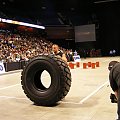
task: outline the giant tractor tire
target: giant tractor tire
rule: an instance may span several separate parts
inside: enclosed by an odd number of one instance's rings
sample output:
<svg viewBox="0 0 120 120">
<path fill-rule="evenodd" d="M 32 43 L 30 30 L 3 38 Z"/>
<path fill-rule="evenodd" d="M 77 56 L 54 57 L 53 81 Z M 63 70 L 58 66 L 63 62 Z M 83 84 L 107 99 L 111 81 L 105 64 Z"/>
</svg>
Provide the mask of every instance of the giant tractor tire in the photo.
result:
<svg viewBox="0 0 120 120">
<path fill-rule="evenodd" d="M 41 56 L 34 58 L 28 62 L 28 63 L 24 68 L 22 72 L 21 81 L 22 87 L 27 97 L 37 105 L 46 106 L 50 106 L 55 104 L 66 96 L 70 89 L 71 85 L 71 75 L 70 70 L 68 66 L 64 61 L 57 57 L 53 56 Z M 50 77 L 51 78 L 49 87 L 47 87 L 41 82 L 43 81 L 41 77 L 43 71 L 47 71 L 49 73 Z M 46 75 L 44 78 L 45 81 L 45 77 L 47 77 Z"/>
</svg>

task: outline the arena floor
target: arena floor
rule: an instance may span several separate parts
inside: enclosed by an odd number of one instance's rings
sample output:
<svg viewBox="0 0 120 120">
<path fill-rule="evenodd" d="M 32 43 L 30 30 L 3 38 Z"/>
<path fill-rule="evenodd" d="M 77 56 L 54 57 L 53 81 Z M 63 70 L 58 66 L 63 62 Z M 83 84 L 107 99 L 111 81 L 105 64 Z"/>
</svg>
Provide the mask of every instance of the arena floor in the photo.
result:
<svg viewBox="0 0 120 120">
<path fill-rule="evenodd" d="M 22 89 L 20 84 L 21 80 L 21 71 L 16 71 L 12 72 L 2 75 L 0 75 L 0 120 L 115 120 L 117 115 L 116 112 L 117 106 L 115 103 L 111 103 L 109 98 L 110 94 L 112 91 L 109 85 L 109 78 L 108 76 L 109 72 L 107 68 L 108 64 L 111 60 L 116 60 L 120 61 L 120 57 L 104 57 L 100 58 L 92 58 L 82 59 L 81 62 L 81 68 L 71 69 L 72 79 L 72 85 L 70 90 L 67 96 L 55 106 L 53 107 L 49 107 L 37 106 L 32 103 L 25 95 Z M 82 67 L 82 63 L 85 62 L 95 62 L 99 61 L 101 66 L 94 69 L 89 68 L 87 69 L 83 69 Z M 46 75 L 42 76 L 47 79 Z"/>
</svg>

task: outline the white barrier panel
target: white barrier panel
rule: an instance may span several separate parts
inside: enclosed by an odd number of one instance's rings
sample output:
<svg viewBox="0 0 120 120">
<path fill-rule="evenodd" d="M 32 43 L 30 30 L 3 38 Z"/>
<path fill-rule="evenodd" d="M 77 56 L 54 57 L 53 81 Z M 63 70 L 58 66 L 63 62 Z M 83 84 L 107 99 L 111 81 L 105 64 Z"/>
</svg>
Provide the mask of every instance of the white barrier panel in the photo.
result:
<svg viewBox="0 0 120 120">
<path fill-rule="evenodd" d="M 5 73 L 5 70 L 4 65 L 1 61 L 0 64 L 0 74 L 3 73 Z"/>
<path fill-rule="evenodd" d="M 74 62 L 80 62 L 81 61 L 80 56 L 81 55 L 75 55 L 77 56 L 73 56 L 74 60 Z"/>
</svg>

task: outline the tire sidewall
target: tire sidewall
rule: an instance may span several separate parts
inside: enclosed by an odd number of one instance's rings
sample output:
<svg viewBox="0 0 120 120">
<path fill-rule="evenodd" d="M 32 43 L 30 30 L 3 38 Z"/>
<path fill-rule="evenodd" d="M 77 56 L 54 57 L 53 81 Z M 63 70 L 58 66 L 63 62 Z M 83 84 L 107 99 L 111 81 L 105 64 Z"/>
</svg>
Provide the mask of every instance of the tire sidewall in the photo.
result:
<svg viewBox="0 0 120 120">
<path fill-rule="evenodd" d="M 24 75 L 23 82 L 24 80 L 23 85 L 26 88 L 24 88 L 26 91 L 28 96 L 34 100 L 32 101 L 37 100 L 46 101 L 51 99 L 51 100 L 55 97 L 56 97 L 57 94 L 59 94 L 60 86 L 60 76 L 62 75 L 62 71 L 61 73 L 60 68 L 56 61 L 53 59 L 51 59 L 47 57 L 38 57 L 40 58 L 36 58 L 30 61 L 27 65 L 23 73 L 24 74 L 23 77 Z M 41 90 L 36 88 L 34 84 L 34 76 L 37 71 L 39 71 L 40 69 L 41 71 L 45 70 L 50 74 L 51 78 L 51 84 L 49 88 L 45 90 Z"/>
</svg>

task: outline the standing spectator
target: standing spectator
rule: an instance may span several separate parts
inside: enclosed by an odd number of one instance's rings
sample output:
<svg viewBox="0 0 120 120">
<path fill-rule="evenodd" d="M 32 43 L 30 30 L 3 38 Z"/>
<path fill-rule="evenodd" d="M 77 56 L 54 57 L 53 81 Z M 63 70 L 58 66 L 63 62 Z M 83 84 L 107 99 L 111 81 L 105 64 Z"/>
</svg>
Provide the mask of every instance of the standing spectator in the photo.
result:
<svg viewBox="0 0 120 120">
<path fill-rule="evenodd" d="M 70 51 L 72 50 L 67 50 L 66 53 L 66 57 L 68 62 L 73 61 L 74 61 L 72 52 Z"/>
<path fill-rule="evenodd" d="M 111 50 L 110 49 L 109 54 L 112 58 L 113 54 L 113 51 Z"/>
<path fill-rule="evenodd" d="M 83 49 L 83 56 L 86 60 L 86 51 L 87 50 Z"/>
<path fill-rule="evenodd" d="M 116 54 L 116 50 L 114 48 L 113 50 L 112 53 L 113 51 L 113 56 L 117 55 Z"/>
<path fill-rule="evenodd" d="M 78 54 L 76 50 L 75 49 L 74 56 L 78 56 L 76 55 Z"/>
</svg>

